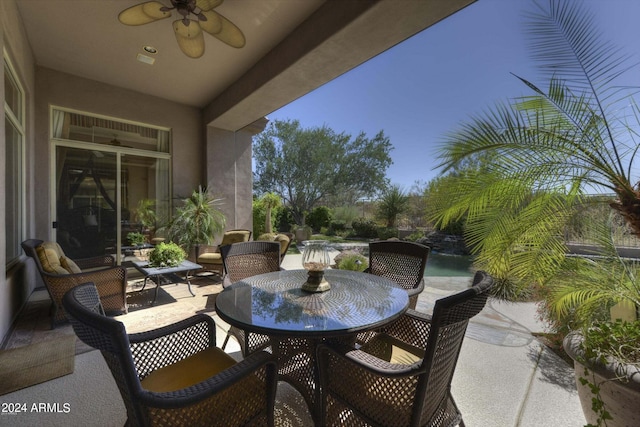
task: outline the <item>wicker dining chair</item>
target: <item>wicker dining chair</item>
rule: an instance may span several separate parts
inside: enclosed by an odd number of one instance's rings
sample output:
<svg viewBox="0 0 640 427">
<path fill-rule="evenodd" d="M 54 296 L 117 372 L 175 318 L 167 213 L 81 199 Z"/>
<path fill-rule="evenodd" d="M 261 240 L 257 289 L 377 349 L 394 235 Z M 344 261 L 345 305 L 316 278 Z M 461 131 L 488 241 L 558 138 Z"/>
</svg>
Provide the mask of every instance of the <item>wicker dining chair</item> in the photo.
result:
<svg viewBox="0 0 640 427">
<path fill-rule="evenodd" d="M 87 282 L 65 293 L 63 304 L 78 337 L 85 343 L 101 351 L 118 387 L 127 412 L 127 426 L 257 426 L 272 426 L 277 379 L 277 364 L 272 355 L 266 352 L 256 352 L 239 363 L 216 346 L 215 323 L 210 316 L 199 314 L 173 324 L 146 332 L 128 335 L 123 324 L 117 320 L 104 316 L 95 285 Z"/>
<path fill-rule="evenodd" d="M 479 271 L 474 277 L 472 287 L 436 301 L 432 316 L 411 309 L 397 321 L 386 327 L 369 342 L 359 349 L 343 344 L 322 344 L 318 349 L 322 403 L 322 426 L 358 426 L 365 425 L 388 426 L 464 426 L 461 414 L 451 394 L 451 383 L 469 320 L 483 309 L 493 283 L 491 276 Z"/>
<path fill-rule="evenodd" d="M 274 241 L 252 241 L 227 245 L 220 248 L 226 274 L 223 283 L 223 287 L 227 287 L 233 283 L 255 275 L 272 272 L 280 270 L 280 263 L 281 243 Z M 242 354 L 245 356 L 259 350 L 266 348 L 271 344 L 267 335 L 250 332 L 231 326 L 221 348 L 225 349 L 231 335 L 240 343 Z"/>
<path fill-rule="evenodd" d="M 88 282 L 94 282 L 98 290 L 102 305 L 108 313 L 127 313 L 126 295 L 127 276 L 125 267 L 116 266 L 114 257 L 110 255 L 71 260 L 66 257 L 61 247 L 55 242 L 46 242 L 36 239 L 29 239 L 22 242 L 21 245 L 26 255 L 32 258 L 50 296 L 52 303 L 52 312 L 51 325 L 52 329 L 58 325 L 67 321 L 62 304 L 62 299 L 66 292 L 77 285 Z"/>
<path fill-rule="evenodd" d="M 415 309 L 419 295 L 424 289 L 424 274 L 428 256 L 430 251 L 429 247 L 416 243 L 396 240 L 375 241 L 369 244 L 369 267 L 364 271 L 373 274 L 387 278 L 395 282 L 405 289 L 409 295 L 409 307 Z"/>
</svg>

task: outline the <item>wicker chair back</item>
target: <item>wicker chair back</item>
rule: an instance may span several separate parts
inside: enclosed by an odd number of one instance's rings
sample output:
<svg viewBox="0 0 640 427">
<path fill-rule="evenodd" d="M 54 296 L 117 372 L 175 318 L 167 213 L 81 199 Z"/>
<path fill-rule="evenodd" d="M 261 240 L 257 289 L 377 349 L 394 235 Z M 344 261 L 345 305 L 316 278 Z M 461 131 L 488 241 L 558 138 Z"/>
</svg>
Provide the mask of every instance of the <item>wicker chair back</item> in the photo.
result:
<svg viewBox="0 0 640 427">
<path fill-rule="evenodd" d="M 73 288 L 65 294 L 62 302 L 76 334 L 83 342 L 101 351 L 118 387 L 127 411 L 127 426 L 200 426 L 223 425 L 228 426 L 261 425 L 273 426 L 277 366 L 272 354 L 264 352 L 257 353 L 237 364 L 230 356 L 216 350 L 215 323 L 209 315 L 199 314 L 170 325 L 149 331 L 128 335 L 123 324 L 117 320 L 104 316 L 97 290 L 93 283 L 86 283 Z M 198 379 L 194 378 L 197 383 L 169 391 L 153 391 L 143 388 L 143 380 L 152 374 L 156 375 L 181 365 L 197 372 L 211 372 L 210 366 L 230 366 L 210 376 Z M 177 369 L 166 378 L 176 378 Z"/>
<path fill-rule="evenodd" d="M 330 426 L 339 423 L 347 426 L 366 425 L 389 426 L 401 425 L 412 426 L 464 426 L 461 414 L 450 392 L 452 380 L 469 320 L 483 309 L 493 283 L 492 277 L 482 271 L 475 274 L 471 288 L 436 301 L 432 316 L 409 309 L 399 320 L 378 331 L 359 351 L 350 347 L 329 344 L 320 346 L 318 352 L 323 400 L 323 423 Z"/>
<path fill-rule="evenodd" d="M 415 308 L 418 296 L 424 290 L 424 274 L 429 253 L 430 253 L 430 248 L 421 244 L 403 241 L 391 240 L 385 241 L 378 241 L 369 243 L 369 264 L 367 272 L 390 279 L 408 291 L 410 299 L 410 308 Z"/>
</svg>

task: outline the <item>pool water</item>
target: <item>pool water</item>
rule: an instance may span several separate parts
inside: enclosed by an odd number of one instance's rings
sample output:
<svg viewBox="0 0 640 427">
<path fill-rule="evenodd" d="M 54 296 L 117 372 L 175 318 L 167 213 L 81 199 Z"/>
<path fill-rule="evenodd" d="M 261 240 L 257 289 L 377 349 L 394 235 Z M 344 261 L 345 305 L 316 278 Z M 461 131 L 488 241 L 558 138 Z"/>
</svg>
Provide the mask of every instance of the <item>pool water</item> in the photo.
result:
<svg viewBox="0 0 640 427">
<path fill-rule="evenodd" d="M 429 254 L 425 270 L 425 276 L 440 277 L 472 277 L 473 273 L 470 269 L 473 263 L 473 259 L 471 256 L 451 255 L 432 252 Z"/>
<path fill-rule="evenodd" d="M 473 277 L 473 273 L 470 269 L 473 263 L 473 256 L 444 254 L 437 252 L 430 252 L 428 257 L 424 275 L 434 277 Z M 333 244 L 332 246 L 339 251 L 348 250 L 356 250 L 366 257 L 368 257 L 368 244 Z"/>
</svg>

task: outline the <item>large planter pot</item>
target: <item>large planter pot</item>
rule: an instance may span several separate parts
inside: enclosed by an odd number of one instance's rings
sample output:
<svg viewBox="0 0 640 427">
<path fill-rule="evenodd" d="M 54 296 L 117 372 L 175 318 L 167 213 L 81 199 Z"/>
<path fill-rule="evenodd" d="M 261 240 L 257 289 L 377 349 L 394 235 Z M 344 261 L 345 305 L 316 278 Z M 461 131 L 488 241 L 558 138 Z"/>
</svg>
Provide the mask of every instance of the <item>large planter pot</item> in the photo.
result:
<svg viewBox="0 0 640 427">
<path fill-rule="evenodd" d="M 312 232 L 311 228 L 307 227 L 300 227 L 295 230 L 295 234 L 296 242 L 297 244 L 301 244 L 303 241 L 312 239 L 311 238 Z"/>
<path fill-rule="evenodd" d="M 592 400 L 595 396 L 587 384 L 583 384 L 579 379 L 583 378 L 600 387 L 600 396 L 605 408 L 611 415 L 613 419 L 606 421 L 606 427 L 625 427 L 640 426 L 640 371 L 637 367 L 629 365 L 622 365 L 618 363 L 603 364 L 585 360 L 584 353 L 581 347 L 583 339 L 582 335 L 574 332 L 566 336 L 563 343 L 564 350 L 574 361 L 577 390 L 585 417 L 589 424 L 597 425 L 598 416 L 592 409 Z M 626 379 L 622 381 L 618 379 L 622 373 Z M 585 376 L 585 368 L 589 370 Z"/>
</svg>

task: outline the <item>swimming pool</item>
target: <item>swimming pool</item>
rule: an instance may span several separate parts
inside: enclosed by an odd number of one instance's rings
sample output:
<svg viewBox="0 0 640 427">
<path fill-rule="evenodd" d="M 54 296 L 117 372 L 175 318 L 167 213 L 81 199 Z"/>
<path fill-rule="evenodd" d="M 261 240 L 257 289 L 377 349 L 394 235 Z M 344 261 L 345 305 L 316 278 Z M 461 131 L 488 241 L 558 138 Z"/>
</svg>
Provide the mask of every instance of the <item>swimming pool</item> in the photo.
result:
<svg viewBox="0 0 640 427">
<path fill-rule="evenodd" d="M 437 252 L 430 252 L 425 270 L 425 276 L 438 277 L 472 277 L 473 273 L 470 269 L 473 263 L 473 257 L 468 255 L 457 255 L 445 254 Z M 364 243 L 357 243 L 335 244 L 329 245 L 334 249 L 339 251 L 350 250 L 354 250 L 368 258 L 368 244 Z"/>
<path fill-rule="evenodd" d="M 473 263 L 473 257 L 469 256 L 442 254 L 440 253 L 431 252 L 428 257 L 425 272 L 425 276 L 438 277 L 472 277 L 473 273 L 470 269 Z"/>
</svg>

